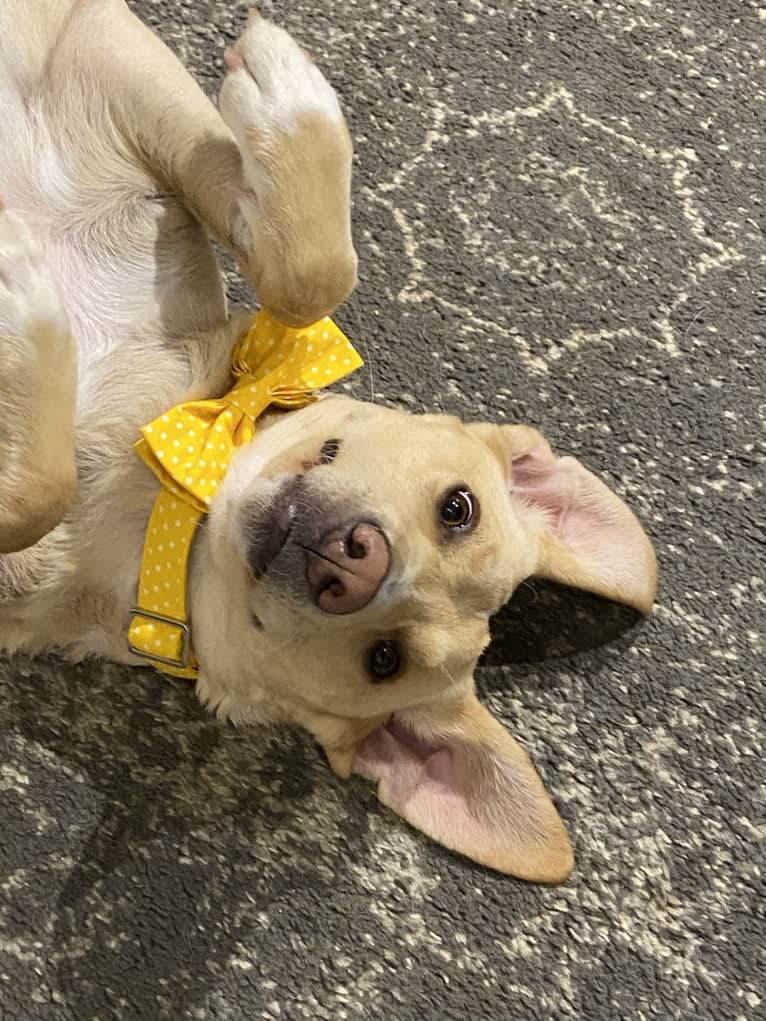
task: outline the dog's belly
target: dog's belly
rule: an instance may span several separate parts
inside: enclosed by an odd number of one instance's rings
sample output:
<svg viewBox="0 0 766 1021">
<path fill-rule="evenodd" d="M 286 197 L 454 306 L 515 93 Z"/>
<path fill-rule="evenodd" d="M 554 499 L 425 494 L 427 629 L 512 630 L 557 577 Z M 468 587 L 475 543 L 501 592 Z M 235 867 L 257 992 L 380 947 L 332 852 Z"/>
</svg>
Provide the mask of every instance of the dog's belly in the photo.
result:
<svg viewBox="0 0 766 1021">
<path fill-rule="evenodd" d="M 205 231 L 174 196 L 163 193 L 143 168 L 134 163 L 104 109 L 86 111 L 87 100 L 75 93 L 56 96 L 56 102 L 46 103 L 44 80 L 32 89 L 22 79 L 8 40 L 0 40 L 0 123 L 4 139 L 0 151 L 0 201 L 22 217 L 44 246 L 47 261 L 70 318 L 78 344 L 81 379 L 89 379 L 100 361 L 127 338 L 149 324 L 158 324 L 171 333 L 211 328 L 225 319 L 226 307 L 220 273 Z"/>
<path fill-rule="evenodd" d="M 40 227 L 49 262 L 68 313 L 79 348 L 81 379 L 128 338 L 142 331 L 149 337 L 148 325 L 159 325 L 166 336 L 211 328 L 226 319 L 226 304 L 220 275 L 203 229 L 175 200 L 147 191 L 141 195 L 123 190 L 114 196 L 84 230 L 63 236 L 54 229 Z"/>
</svg>

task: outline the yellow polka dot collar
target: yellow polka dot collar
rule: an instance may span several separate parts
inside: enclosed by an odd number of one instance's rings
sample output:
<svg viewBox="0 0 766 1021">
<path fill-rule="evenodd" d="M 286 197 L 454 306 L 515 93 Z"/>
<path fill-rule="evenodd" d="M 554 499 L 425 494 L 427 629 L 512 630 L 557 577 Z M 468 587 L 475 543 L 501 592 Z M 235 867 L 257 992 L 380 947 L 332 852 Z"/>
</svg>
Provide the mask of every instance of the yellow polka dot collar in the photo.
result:
<svg viewBox="0 0 766 1021">
<path fill-rule="evenodd" d="M 135 451 L 162 482 L 146 531 L 136 603 L 131 609 L 128 636 L 129 649 L 164 672 L 194 679 L 199 666 L 193 651 L 187 601 L 188 565 L 194 534 L 224 478 L 236 449 L 253 440 L 256 419 L 271 405 L 294 409 L 316 400 L 315 391 L 346 376 L 364 363 L 345 336 L 329 317 L 299 330 L 282 324 L 265 311 L 258 312 L 249 331 L 235 348 L 232 361 L 233 388 L 221 398 L 180 404 L 142 428 L 140 437 Z"/>
</svg>

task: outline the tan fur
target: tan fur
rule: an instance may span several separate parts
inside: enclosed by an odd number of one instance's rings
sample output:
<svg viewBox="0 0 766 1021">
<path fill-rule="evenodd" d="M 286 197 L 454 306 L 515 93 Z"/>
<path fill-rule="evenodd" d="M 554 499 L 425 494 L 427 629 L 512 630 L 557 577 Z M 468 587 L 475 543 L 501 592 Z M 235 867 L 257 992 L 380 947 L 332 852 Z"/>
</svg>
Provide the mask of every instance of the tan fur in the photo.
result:
<svg viewBox="0 0 766 1021">
<path fill-rule="evenodd" d="M 140 426 L 182 400 L 219 395 L 229 387 L 229 354 L 250 318 L 227 313 L 220 276 L 205 227 L 230 250 L 271 311 L 292 324 L 307 322 L 331 311 L 355 285 L 356 261 L 350 230 L 351 142 L 332 89 L 286 34 L 255 17 L 227 60 L 220 115 L 162 43 L 117 0 L 7 0 L 0 10 L 0 110 L 12 126 L 0 160 L 0 227 L 0 554 L 33 542 L 31 548 L 0 557 L 0 648 L 57 649 L 73 659 L 96 655 L 135 664 L 126 642 L 145 529 L 158 484 L 132 451 Z M 473 695 L 473 668 L 489 637 L 488 619 L 524 577 L 541 572 L 648 608 L 656 579 L 652 550 L 628 508 L 587 472 L 579 476 L 586 497 L 634 533 L 636 554 L 623 575 L 605 581 L 556 538 L 547 514 L 512 497 L 512 460 L 532 448 L 552 454 L 540 434 L 524 427 L 468 426 L 444 416 L 413 416 L 333 396 L 300 411 L 261 421 L 255 443 L 239 452 L 193 550 L 190 603 L 201 699 L 226 718 L 244 722 L 290 721 L 306 727 L 324 746 L 334 770 L 346 777 L 367 737 L 399 714 L 427 733 L 462 741 L 473 753 L 516 767 L 536 824 L 501 847 L 412 819 L 435 837 L 492 867 L 532 879 L 559 880 L 571 869 L 571 850 L 560 821 L 526 756 Z M 378 595 L 358 613 L 330 618 L 275 573 L 256 582 L 246 557 L 250 523 L 269 506 L 284 479 L 305 474 L 305 515 L 355 514 L 380 521 L 391 547 L 392 568 Z M 450 539 L 438 525 L 439 500 L 455 485 L 468 485 L 481 503 L 480 520 L 467 535 Z M 364 664 L 371 645 L 383 637 L 399 641 L 406 657 L 398 678 L 373 684 Z M 320 448 L 332 436 L 341 446 L 333 464 L 318 465 Z M 29 93 L 34 93 L 40 122 L 29 121 Z M 80 488 L 72 480 L 76 444 Z"/>
<path fill-rule="evenodd" d="M 641 559 L 636 568 L 636 573 L 641 572 L 644 578 L 639 595 L 627 595 L 628 586 L 632 587 L 630 578 L 605 585 L 603 580 L 592 572 L 583 569 L 582 565 L 566 546 L 554 537 L 547 534 L 542 541 L 541 559 L 536 572 L 539 577 L 550 578 L 568 586 L 594 592 L 606 598 L 631 605 L 642 613 L 648 613 L 653 606 L 657 584 L 657 565 L 651 544 L 645 535 L 640 554 Z"/>
<path fill-rule="evenodd" d="M 317 114 L 304 114 L 298 118 L 294 131 L 281 133 L 275 138 L 265 137 L 256 124 L 247 131 L 247 139 L 258 159 L 276 185 L 266 208 L 268 221 L 279 219 L 280 231 L 272 258 L 254 269 L 252 275 L 261 300 L 281 320 L 292 325 L 300 325 L 331 313 L 345 298 L 356 284 L 356 257 L 353 251 L 349 221 L 350 173 L 338 181 L 338 168 L 350 167 L 352 148 L 346 127 L 331 134 L 321 131 L 321 117 Z M 255 252 L 263 247 L 263 234 L 254 236 Z M 343 186 L 327 190 L 326 182 L 333 179 Z M 334 224 L 334 231 L 326 232 L 327 222 Z"/>
<path fill-rule="evenodd" d="M 77 488 L 75 462 L 74 409 L 76 390 L 76 348 L 65 317 L 58 314 L 58 304 L 49 300 L 50 277 L 29 255 L 32 243 L 29 237 L 22 237 L 18 258 L 6 273 L 9 285 L 18 289 L 18 301 L 9 303 L 0 317 L 0 462 L 2 469 L 0 492 L 0 554 L 21 550 L 34 544 L 58 524 L 75 498 Z M 8 233 L 0 227 L 0 252 Z M 6 213 L 2 224 L 16 226 Z M 33 306 L 30 314 L 24 312 L 28 301 Z"/>
<path fill-rule="evenodd" d="M 608 576 L 587 569 L 567 545 L 542 525 L 538 539 L 540 546 L 539 561 L 536 566 L 536 575 L 556 580 L 572 587 L 594 592 L 605 597 L 631 605 L 643 613 L 648 613 L 653 604 L 657 586 L 657 567 L 655 555 L 651 544 L 635 516 L 625 504 L 617 500 L 605 484 L 590 474 L 587 480 L 589 501 L 602 509 L 603 516 L 613 522 L 618 521 L 634 539 L 634 548 L 628 563 L 629 570 L 622 576 Z M 511 463 L 534 449 L 552 458 L 551 448 L 546 439 L 536 430 L 527 426 L 507 426 L 501 427 L 479 424 L 471 427 L 494 451 L 501 461 Z"/>
</svg>

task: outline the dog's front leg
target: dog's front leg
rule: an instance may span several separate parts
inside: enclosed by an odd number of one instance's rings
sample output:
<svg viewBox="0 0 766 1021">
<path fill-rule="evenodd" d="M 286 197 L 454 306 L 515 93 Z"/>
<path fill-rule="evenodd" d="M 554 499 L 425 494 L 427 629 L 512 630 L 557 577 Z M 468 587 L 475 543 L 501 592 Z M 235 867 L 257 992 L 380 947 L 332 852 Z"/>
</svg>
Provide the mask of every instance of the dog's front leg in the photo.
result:
<svg viewBox="0 0 766 1021">
<path fill-rule="evenodd" d="M 228 71 L 220 96 L 220 112 L 235 137 L 242 159 L 242 180 L 237 184 L 232 222 L 233 244 L 244 274 L 253 281 L 263 305 L 289 325 L 303 325 L 329 313 L 348 296 L 355 284 L 357 260 L 351 236 L 350 217 L 351 140 L 335 93 L 313 61 L 285 31 L 253 12 L 239 41 L 224 54 Z"/>
<path fill-rule="evenodd" d="M 226 54 L 228 72 L 221 91 L 219 114 L 164 44 L 118 0 L 86 7 L 83 31 L 94 42 L 87 53 L 92 79 L 109 91 L 111 114 L 130 149 L 139 153 L 160 187 L 178 195 L 189 209 L 234 254 L 244 275 L 255 287 L 262 304 L 284 322 L 295 326 L 315 321 L 344 301 L 355 285 L 357 262 L 350 231 L 351 142 L 335 92 L 309 57 L 286 32 L 253 12 L 241 37 Z"/>
<path fill-rule="evenodd" d="M 31 546 L 59 523 L 76 494 L 74 419 L 76 391 L 76 350 L 68 319 L 46 267 L 43 252 L 21 220 L 0 205 L 0 555 Z"/>
</svg>

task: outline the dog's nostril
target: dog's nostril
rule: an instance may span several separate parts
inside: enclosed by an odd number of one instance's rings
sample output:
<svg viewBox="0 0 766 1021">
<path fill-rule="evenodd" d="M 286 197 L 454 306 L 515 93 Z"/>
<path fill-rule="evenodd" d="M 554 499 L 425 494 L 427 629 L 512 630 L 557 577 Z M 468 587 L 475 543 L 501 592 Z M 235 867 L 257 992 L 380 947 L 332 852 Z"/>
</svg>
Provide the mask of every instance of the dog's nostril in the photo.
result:
<svg viewBox="0 0 766 1021">
<path fill-rule="evenodd" d="M 346 541 L 347 554 L 354 560 L 362 559 L 370 556 L 374 557 L 384 555 L 388 560 L 388 550 L 387 543 L 379 529 L 372 525 L 362 524 L 354 527 L 349 534 Z"/>
<path fill-rule="evenodd" d="M 363 542 L 356 537 L 356 530 L 349 533 L 346 542 L 346 549 L 349 556 L 353 559 L 362 559 L 367 555 L 369 547 Z"/>
<path fill-rule="evenodd" d="M 350 531 L 336 530 L 325 536 L 318 549 L 306 548 L 307 558 L 306 578 L 312 590 L 314 600 L 319 608 L 325 612 L 335 614 L 353 613 L 367 605 L 374 597 L 388 574 L 391 556 L 388 541 L 383 532 L 373 524 L 363 522 L 355 525 Z"/>
<path fill-rule="evenodd" d="M 334 438 L 325 442 L 320 449 L 319 463 L 325 465 L 331 463 L 335 458 L 339 451 L 341 440 Z"/>
<path fill-rule="evenodd" d="M 325 593 L 329 593 L 333 596 L 339 596 L 343 594 L 344 588 L 342 581 L 336 576 L 331 574 L 325 582 L 321 582 L 318 587 L 318 591 L 320 596 Z"/>
</svg>

